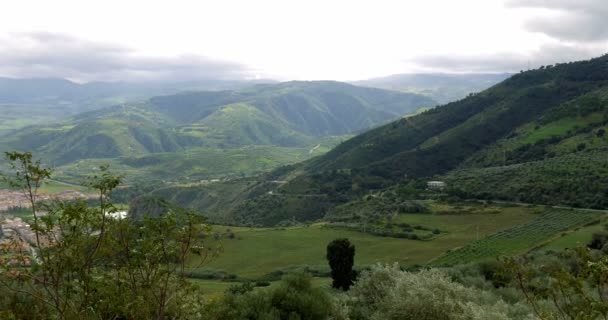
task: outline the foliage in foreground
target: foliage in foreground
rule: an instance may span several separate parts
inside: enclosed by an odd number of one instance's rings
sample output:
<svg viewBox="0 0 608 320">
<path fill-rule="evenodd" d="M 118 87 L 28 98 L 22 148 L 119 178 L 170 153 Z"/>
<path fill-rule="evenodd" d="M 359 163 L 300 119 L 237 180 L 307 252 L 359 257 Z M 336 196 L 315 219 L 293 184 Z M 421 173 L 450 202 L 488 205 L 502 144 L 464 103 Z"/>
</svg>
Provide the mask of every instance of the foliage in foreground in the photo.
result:
<svg viewBox="0 0 608 320">
<path fill-rule="evenodd" d="M 205 229 L 198 217 L 188 212 L 174 210 L 160 217 L 152 218 L 115 220 L 109 216 L 116 211 L 108 196 L 120 182 L 120 178 L 112 175 L 103 166 L 100 175 L 91 177 L 87 185 L 98 191 L 98 207 L 90 207 L 85 201 L 59 202 L 41 205 L 36 201 L 38 188 L 44 180 L 50 177 L 50 170 L 44 168 L 27 153 L 8 153 L 7 158 L 14 166 L 15 174 L 11 179 L 11 185 L 20 189 L 29 197 L 34 218 L 30 232 L 24 229 L 15 232 L 16 236 L 11 243 L 2 247 L 2 260 L 0 266 L 0 319 L 152 319 L 183 318 L 193 310 L 185 297 L 191 296 L 192 290 L 184 276 L 186 257 L 197 254 L 202 261 L 214 252 L 203 245 L 200 235 Z"/>
<path fill-rule="evenodd" d="M 262 319 L 269 320 L 292 319 L 370 320 L 427 320 L 444 319 L 448 320 L 505 319 L 535 319 L 530 310 L 523 302 L 509 304 L 492 291 L 466 286 L 454 281 L 445 273 L 436 269 L 423 271 L 416 273 L 403 271 L 396 265 L 375 265 L 369 270 L 365 271 L 351 289 L 343 293 L 311 287 L 309 276 L 302 274 L 293 274 L 285 277 L 278 287 L 266 289 L 255 289 L 249 285 L 243 285 L 229 289 L 224 298 L 209 304 L 206 310 L 207 319 Z"/>
<path fill-rule="evenodd" d="M 242 319 L 256 319 L 265 320 L 294 319 L 309 320 L 328 319 L 332 312 L 333 305 L 327 293 L 322 288 L 313 288 L 310 281 L 310 276 L 303 274 L 293 274 L 285 277 L 278 287 L 265 290 L 261 289 L 254 289 L 250 286 L 245 285 L 231 289 L 220 302 L 210 304 L 206 313 L 207 319 L 237 320 Z"/>
<path fill-rule="evenodd" d="M 449 276 L 437 269 L 424 270 L 417 273 L 403 271 L 396 265 L 375 265 L 369 271 L 363 272 L 356 283 L 349 292 L 340 299 L 342 314 L 348 314 L 348 319 L 371 319 L 384 320 L 388 319 L 403 320 L 462 319 L 532 319 L 527 307 L 522 304 L 509 304 L 492 292 L 465 286 L 451 280 Z"/>
<path fill-rule="evenodd" d="M 608 318 L 608 257 L 600 251 L 592 250 L 585 248 L 579 248 L 574 251 L 568 251 L 558 254 L 551 260 L 543 259 L 539 261 L 539 257 L 531 256 L 505 259 L 505 264 L 512 275 L 514 283 L 521 291 L 539 319 L 559 319 L 582 320 L 604 319 Z"/>
</svg>

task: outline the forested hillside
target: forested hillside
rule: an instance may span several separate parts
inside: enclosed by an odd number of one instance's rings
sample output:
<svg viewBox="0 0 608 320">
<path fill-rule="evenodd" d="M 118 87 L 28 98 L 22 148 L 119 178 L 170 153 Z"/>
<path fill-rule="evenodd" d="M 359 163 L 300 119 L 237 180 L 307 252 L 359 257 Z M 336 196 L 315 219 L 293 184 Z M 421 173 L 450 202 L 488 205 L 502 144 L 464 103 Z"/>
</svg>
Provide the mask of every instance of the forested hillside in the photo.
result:
<svg viewBox="0 0 608 320">
<path fill-rule="evenodd" d="M 247 198 L 237 209 L 228 212 L 238 221 L 253 221 L 267 225 L 295 217 L 302 220 L 320 219 L 338 205 L 398 184 L 429 179 L 448 180 L 448 193 L 461 197 L 507 200 L 582 207 L 605 208 L 608 183 L 601 173 L 606 170 L 605 153 L 608 149 L 608 139 L 605 134 L 608 118 L 608 55 L 593 60 L 549 66 L 515 75 L 500 84 L 480 93 L 411 117 L 407 117 L 359 135 L 341 144 L 326 154 L 293 168 L 285 168 L 270 175 L 275 180 L 288 180 L 268 194 Z M 575 180 L 565 178 L 575 176 Z"/>
</svg>

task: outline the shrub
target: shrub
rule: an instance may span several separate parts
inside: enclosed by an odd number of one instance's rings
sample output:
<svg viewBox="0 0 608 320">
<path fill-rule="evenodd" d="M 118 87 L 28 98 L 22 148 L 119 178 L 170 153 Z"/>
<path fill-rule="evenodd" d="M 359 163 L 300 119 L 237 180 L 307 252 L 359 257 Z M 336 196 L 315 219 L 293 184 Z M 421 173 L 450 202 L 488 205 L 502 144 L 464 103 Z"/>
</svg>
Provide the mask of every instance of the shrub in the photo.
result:
<svg viewBox="0 0 608 320">
<path fill-rule="evenodd" d="M 415 273 L 400 270 L 399 265 L 390 266 L 378 265 L 373 266 L 370 271 L 364 272 L 348 294 L 342 298 L 338 305 L 343 309 L 347 309 L 351 319 L 389 319 L 401 320 L 462 319 L 532 319 L 528 309 L 523 304 L 509 305 L 500 298 L 489 291 L 466 287 L 453 281 L 441 271 L 435 269 L 425 270 Z"/>
<path fill-rule="evenodd" d="M 599 233 L 593 233 L 591 242 L 587 246 L 592 249 L 601 250 L 608 242 L 608 232 L 597 232 Z"/>
<path fill-rule="evenodd" d="M 294 319 L 308 320 L 327 319 L 332 311 L 332 304 L 328 295 L 321 289 L 312 287 L 310 275 L 300 273 L 285 276 L 277 288 L 260 289 L 251 291 L 235 290 L 229 291 L 223 299 L 209 305 L 207 312 L 208 319 L 238 320 L 243 319 L 260 319 L 271 320 Z"/>
</svg>

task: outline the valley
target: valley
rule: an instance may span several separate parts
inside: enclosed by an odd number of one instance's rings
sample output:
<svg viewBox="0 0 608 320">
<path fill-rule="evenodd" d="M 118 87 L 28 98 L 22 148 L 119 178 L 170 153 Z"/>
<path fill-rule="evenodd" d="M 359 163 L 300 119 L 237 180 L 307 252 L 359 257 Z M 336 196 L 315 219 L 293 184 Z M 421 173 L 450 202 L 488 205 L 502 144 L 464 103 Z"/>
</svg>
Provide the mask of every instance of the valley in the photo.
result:
<svg viewBox="0 0 608 320">
<path fill-rule="evenodd" d="M 606 161 L 608 120 L 608 76 L 595 70 L 608 67 L 608 57 L 553 66 L 517 74 L 489 89 L 434 108 L 435 101 L 423 96 L 323 81 L 262 84 L 234 90 L 187 92 L 95 109 L 43 125 L 27 126 L 0 137 L 1 150 L 30 150 L 42 155 L 43 164 L 53 166 L 52 178 L 42 185 L 40 199 L 61 209 L 51 214 L 39 211 L 52 226 L 54 215 L 104 212 L 117 237 L 138 238 L 148 229 L 151 250 L 168 239 L 167 230 L 178 234 L 190 226 L 198 235 L 186 242 L 201 241 L 206 245 L 180 252 L 183 265 L 177 273 L 187 283 L 203 287 L 204 294 L 222 301 L 234 290 L 282 290 L 285 281 L 295 274 L 310 274 L 309 284 L 316 290 L 327 290 L 333 273 L 327 263 L 327 245 L 336 239 L 345 239 L 357 249 L 353 265 L 357 275 L 394 263 L 411 274 L 431 268 L 451 274 L 464 270 L 478 277 L 498 277 L 499 271 L 483 274 L 487 268 L 506 268 L 506 258 L 551 255 L 578 247 L 603 245 L 608 216 L 608 165 Z M 0 213 L 6 220 L 9 233 L 13 225 L 28 232 L 28 244 L 11 250 L 23 252 L 25 246 L 37 263 L 41 262 L 29 224 L 34 223 L 26 195 L 5 185 L 0 192 Z M 101 198 L 91 196 L 92 189 L 80 186 L 87 180 L 107 195 Z M 11 171 L 6 162 L 0 168 L 5 174 Z M 32 261 L 22 259 L 22 267 L 29 267 Z M 63 215 L 67 226 L 75 218 Z M 185 224 L 181 214 L 195 221 Z M 115 212 L 128 212 L 126 220 Z"/>
<path fill-rule="evenodd" d="M 4 2 L 0 18 L 0 319 L 12 320 L 502 320 L 608 320 L 608 6 L 606 0 L 336 1 L 118 1 L 25 0 Z"/>
</svg>

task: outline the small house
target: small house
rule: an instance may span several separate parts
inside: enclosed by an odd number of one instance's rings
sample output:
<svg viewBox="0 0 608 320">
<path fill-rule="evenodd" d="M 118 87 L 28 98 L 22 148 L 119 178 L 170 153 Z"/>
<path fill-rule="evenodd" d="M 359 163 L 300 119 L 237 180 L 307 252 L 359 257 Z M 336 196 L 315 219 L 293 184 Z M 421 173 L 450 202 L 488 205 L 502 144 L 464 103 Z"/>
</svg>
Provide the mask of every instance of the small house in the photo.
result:
<svg viewBox="0 0 608 320">
<path fill-rule="evenodd" d="M 440 190 L 446 188 L 447 184 L 445 182 L 441 181 L 428 181 L 427 184 L 427 188 L 430 189 L 435 189 Z"/>
</svg>

